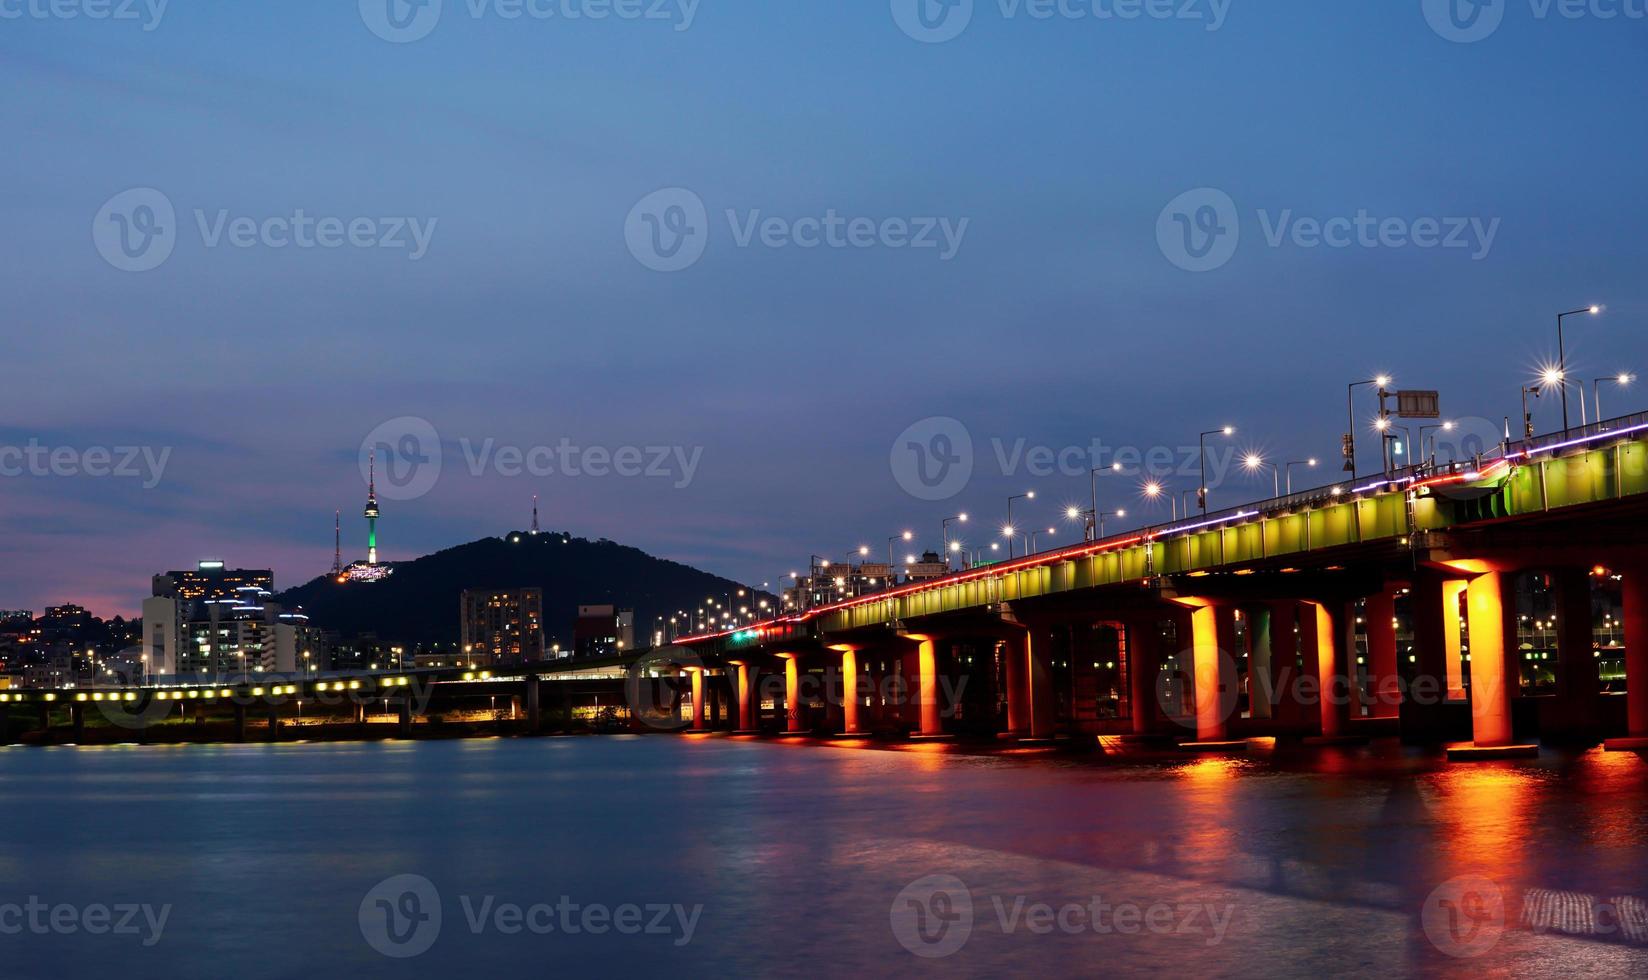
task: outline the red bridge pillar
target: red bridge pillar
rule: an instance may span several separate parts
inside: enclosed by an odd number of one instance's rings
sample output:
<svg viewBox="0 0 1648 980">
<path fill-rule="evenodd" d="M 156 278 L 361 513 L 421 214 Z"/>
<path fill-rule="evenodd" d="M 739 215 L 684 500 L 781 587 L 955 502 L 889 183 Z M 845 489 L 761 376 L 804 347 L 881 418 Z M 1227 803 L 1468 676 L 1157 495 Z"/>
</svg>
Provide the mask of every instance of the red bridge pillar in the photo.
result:
<svg viewBox="0 0 1648 980">
<path fill-rule="evenodd" d="M 904 638 L 916 643 L 916 650 L 910 660 L 914 666 L 915 682 L 911 693 L 914 697 L 916 730 L 920 736 L 929 737 L 944 735 L 941 718 L 938 676 L 938 650 L 936 637 L 924 634 L 905 634 Z"/>
<path fill-rule="evenodd" d="M 1350 703 L 1353 694 L 1352 676 L 1349 670 L 1349 639 L 1353 636 L 1354 622 L 1347 604 L 1341 601 L 1314 604 L 1314 670 L 1317 683 L 1320 725 L 1322 738 L 1340 738 L 1347 734 Z"/>
<path fill-rule="evenodd" d="M 831 647 L 841 653 L 842 707 L 843 734 L 851 735 L 863 733 L 860 721 L 860 709 L 858 647 L 846 644 Z"/>
<path fill-rule="evenodd" d="M 1145 735 L 1152 733 L 1156 717 L 1156 701 L 1161 659 L 1161 627 L 1158 621 L 1128 623 L 1128 676 L 1132 734 Z"/>
<path fill-rule="evenodd" d="M 1027 627 L 1013 632 L 1004 642 L 1005 671 L 1008 690 L 1008 733 L 1022 738 L 1043 739 L 1053 736 L 1055 724 L 1055 711 L 1052 676 L 1045 654 L 1039 651 L 1032 628 Z"/>
<path fill-rule="evenodd" d="M 1648 738 L 1648 563 L 1631 565 L 1622 571 L 1622 591 L 1625 638 L 1625 660 L 1629 735 L 1634 738 Z"/>
<path fill-rule="evenodd" d="M 1371 716 L 1377 718 L 1395 718 L 1399 716 L 1402 698 L 1399 670 L 1395 620 L 1395 595 L 1387 590 L 1366 598 L 1365 613 L 1368 642 L 1367 670 L 1371 700 Z"/>
<path fill-rule="evenodd" d="M 755 731 L 754 716 L 754 701 L 752 696 L 751 673 L 749 665 L 745 662 L 732 661 L 728 664 L 734 668 L 733 682 L 737 714 L 734 728 L 741 732 L 751 732 Z"/>
</svg>

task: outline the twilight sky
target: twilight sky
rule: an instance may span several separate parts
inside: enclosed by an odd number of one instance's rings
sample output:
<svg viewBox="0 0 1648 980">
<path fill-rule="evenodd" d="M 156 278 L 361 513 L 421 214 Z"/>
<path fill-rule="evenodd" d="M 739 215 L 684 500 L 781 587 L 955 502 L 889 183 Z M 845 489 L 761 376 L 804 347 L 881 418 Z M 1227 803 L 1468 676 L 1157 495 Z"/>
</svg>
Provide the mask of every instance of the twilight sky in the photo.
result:
<svg viewBox="0 0 1648 980">
<path fill-rule="evenodd" d="M 89 19 L 96 0 L 0 0 L 1 287 L 6 353 L 0 391 L 0 609 L 79 601 L 104 614 L 136 611 L 151 573 L 208 558 L 276 569 L 277 585 L 294 585 L 330 567 L 333 510 L 343 509 L 346 560 L 364 553 L 362 448 L 370 433 L 396 467 L 380 527 L 384 557 L 397 560 L 526 525 L 535 493 L 547 527 L 613 539 L 753 583 L 912 528 L 936 546 L 942 517 L 970 510 L 970 545 L 1004 520 L 1007 494 L 1037 489 L 1021 523 L 1050 524 L 1118 445 L 1149 451 L 1180 490 L 1198 481 L 1187 460 L 1201 430 L 1238 425 L 1232 447 L 1327 464 L 1300 483 L 1336 478 L 1347 383 L 1390 370 L 1404 386 L 1441 389 L 1444 414 L 1489 440 L 1555 343 L 1554 314 L 1599 301 L 1606 314 L 1568 320 L 1572 378 L 1648 370 L 1643 114 L 1648 24 L 1611 0 L 1561 9 L 1542 0 L 1427 2 L 1420 0 L 985 1 L 919 12 L 913 0 L 451 0 L 417 9 L 400 0 L 248 2 L 117 3 L 136 19 Z M 905 450 L 912 441 L 951 459 L 961 475 L 928 493 Z M 1270 483 L 1236 471 L 1213 480 L 1215 506 L 1270 492 Z M 1103 481 L 1104 505 L 1144 517 L 1133 472 Z M 1606 415 L 1648 408 L 1648 393 L 1603 387 Z M 1561 426 L 1556 398 L 1541 399 L 1540 429 Z M 1375 406 L 1358 398 L 1362 435 Z"/>
</svg>

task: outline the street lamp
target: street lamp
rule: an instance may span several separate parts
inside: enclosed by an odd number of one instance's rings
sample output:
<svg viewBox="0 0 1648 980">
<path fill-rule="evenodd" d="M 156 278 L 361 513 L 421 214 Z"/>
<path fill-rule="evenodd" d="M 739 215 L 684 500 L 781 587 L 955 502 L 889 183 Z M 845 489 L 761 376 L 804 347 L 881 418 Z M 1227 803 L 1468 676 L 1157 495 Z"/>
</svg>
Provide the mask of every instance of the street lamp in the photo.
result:
<svg viewBox="0 0 1648 980">
<path fill-rule="evenodd" d="M 901 539 L 906 542 L 913 540 L 914 535 L 912 531 L 907 530 L 898 535 L 894 535 L 888 539 L 889 575 L 895 564 L 893 544 Z"/>
<path fill-rule="evenodd" d="M 1037 543 L 1037 538 L 1039 533 L 1047 533 L 1051 538 L 1056 532 L 1056 528 L 1052 527 L 1048 527 L 1044 531 L 1032 531 L 1030 534 L 1029 551 L 1027 554 L 1032 554 L 1037 553 L 1039 547 Z"/>
<path fill-rule="evenodd" d="M 1096 486 L 1097 476 L 1102 468 L 1092 468 L 1090 475 L 1091 507 L 1091 513 L 1098 514 L 1099 508 Z M 1108 468 L 1109 472 L 1119 473 L 1122 469 L 1120 462 L 1114 462 Z"/>
<path fill-rule="evenodd" d="M 1525 384 L 1522 388 L 1522 404 L 1525 438 L 1531 439 L 1535 431 L 1528 405 L 1528 395 L 1532 394 L 1536 399 L 1541 396 L 1544 389 L 1542 385 L 1527 386 Z"/>
<path fill-rule="evenodd" d="M 1373 379 L 1351 383 L 1347 387 L 1347 405 L 1349 428 L 1345 438 L 1344 453 L 1346 459 L 1345 470 L 1351 473 L 1354 481 L 1356 474 L 1355 447 L 1355 437 L 1356 425 L 1353 399 L 1354 391 L 1357 387 L 1372 385 L 1378 387 L 1381 397 L 1381 408 L 1383 412 L 1385 390 L 1394 380 L 1388 375 L 1382 374 Z"/>
<path fill-rule="evenodd" d="M 1257 473 L 1267 466 L 1273 471 L 1273 497 L 1281 497 L 1280 478 L 1280 472 L 1277 464 L 1267 462 L 1258 453 L 1249 453 L 1243 460 L 1244 468 L 1251 472 Z"/>
<path fill-rule="evenodd" d="M 1036 493 L 1032 490 L 1025 493 L 1008 497 L 1007 505 L 1007 522 L 1005 526 L 1005 531 L 1009 541 L 1009 558 L 1013 557 L 1012 552 L 1012 539 L 1014 527 L 1013 522 L 1013 502 L 1019 499 L 1034 499 Z"/>
<path fill-rule="evenodd" d="M 1603 420 L 1602 410 L 1600 404 L 1600 384 L 1604 381 L 1613 381 L 1622 387 L 1626 387 L 1636 380 L 1636 376 L 1629 373 L 1623 373 L 1616 376 L 1596 379 L 1593 383 L 1593 404 L 1596 416 L 1595 421 L 1599 423 Z"/>
<path fill-rule="evenodd" d="M 1601 307 L 1595 304 L 1589 307 L 1558 314 L 1557 319 L 1557 326 L 1559 345 L 1559 359 L 1557 370 L 1563 383 L 1562 391 L 1563 421 L 1564 432 L 1569 428 L 1569 421 L 1567 401 L 1566 368 L 1563 322 L 1567 317 L 1579 315 L 1600 315 Z"/>
<path fill-rule="evenodd" d="M 1144 497 L 1151 500 L 1157 500 L 1164 494 L 1165 488 L 1160 482 L 1152 480 L 1142 485 L 1141 492 Z M 1178 521 L 1178 498 L 1169 493 L 1168 497 L 1172 510 L 1172 521 Z"/>
<path fill-rule="evenodd" d="M 964 512 L 952 517 L 944 519 L 942 523 L 943 539 L 947 563 L 948 557 L 951 551 L 948 529 L 951 523 L 966 523 L 969 519 L 968 514 Z"/>
<path fill-rule="evenodd" d="M 1292 471 L 1293 467 L 1302 465 L 1314 468 L 1319 465 L 1319 460 L 1315 458 L 1311 458 L 1303 461 L 1290 461 L 1285 464 L 1286 480 L 1287 493 L 1291 496 L 1293 492 L 1292 479 Z"/>
<path fill-rule="evenodd" d="M 1203 516 L 1207 511 L 1208 490 L 1206 478 L 1206 449 L 1205 442 L 1207 435 L 1222 435 L 1228 437 L 1236 434 L 1233 426 L 1227 425 L 1219 429 L 1211 430 L 1201 433 L 1199 437 L 1200 457 L 1200 481 L 1197 493 L 1199 506 Z"/>
<path fill-rule="evenodd" d="M 1104 537 L 1104 520 L 1107 516 L 1119 518 L 1126 518 L 1126 510 L 1119 509 L 1113 512 L 1099 512 L 1097 515 L 1097 537 L 1101 539 Z"/>
<path fill-rule="evenodd" d="M 1085 510 L 1075 506 L 1069 506 L 1065 513 L 1066 518 L 1072 521 L 1081 521 L 1085 540 L 1093 541 L 1095 534 L 1096 511 Z"/>
</svg>

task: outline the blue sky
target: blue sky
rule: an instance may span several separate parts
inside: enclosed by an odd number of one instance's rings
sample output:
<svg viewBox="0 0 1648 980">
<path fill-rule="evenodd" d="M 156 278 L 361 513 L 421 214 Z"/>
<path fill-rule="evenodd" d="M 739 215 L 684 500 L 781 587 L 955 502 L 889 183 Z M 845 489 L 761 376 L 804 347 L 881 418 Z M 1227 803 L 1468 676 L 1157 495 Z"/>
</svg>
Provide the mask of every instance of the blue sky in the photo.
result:
<svg viewBox="0 0 1648 980">
<path fill-rule="evenodd" d="M 1464 44 L 1433 30 L 1420 0 L 1230 2 L 1214 26 L 1205 0 L 1179 18 L 1095 18 L 1115 3 L 1072 3 L 1045 20 L 1009 0 L 979 0 L 959 37 L 927 44 L 901 31 L 888 2 L 707 0 L 669 20 L 553 16 L 506 19 L 481 0 L 447 0 L 429 35 L 406 44 L 382 40 L 355 3 L 169 3 L 160 19 L 67 19 L 9 0 L 0 19 L 0 186 L 7 226 L 0 245 L 9 369 L 0 388 L 0 447 L 170 449 L 159 480 L 16 467 L 0 479 L 0 608 L 80 600 L 103 612 L 135 610 L 152 572 L 210 557 L 274 568 L 292 585 L 330 566 L 332 510 L 344 510 L 347 558 L 362 550 L 360 448 L 368 432 L 403 416 L 428 421 L 443 451 L 441 476 L 422 497 L 385 502 L 385 556 L 399 559 L 524 525 L 535 493 L 548 526 L 617 540 L 751 582 L 911 527 L 935 545 L 941 518 L 965 509 L 999 523 L 1007 494 L 1036 486 L 1049 523 L 1059 502 L 1086 499 L 1086 477 L 1002 470 L 999 447 L 1183 446 L 1214 425 L 1239 425 L 1235 444 L 1284 460 L 1337 453 L 1347 382 L 1390 370 L 1405 386 L 1441 389 L 1445 415 L 1501 424 L 1540 361 L 1555 356 L 1554 314 L 1599 301 L 1605 316 L 1569 321 L 1572 377 L 1646 370 L 1641 98 L 1648 72 L 1648 24 L 1638 17 L 1563 16 L 1539 0 L 1506 0 L 1492 35 Z M 974 442 L 973 477 L 953 498 L 923 501 L 903 490 L 889 456 L 901 431 L 932 416 L 959 419 Z M 489 461 L 470 472 L 487 441 L 496 447 L 671 448 L 698 465 L 663 477 L 511 473 Z M 174 249 L 157 268 L 133 273 L 104 260 L 93 232 L 106 204 L 134 188 L 154 188 L 175 210 Z M 681 271 L 655 272 L 632 251 L 625 227 L 639 201 L 664 188 L 683 188 L 704 205 L 702 257 Z M 366 218 L 380 239 L 411 222 L 428 231 L 426 254 L 386 247 L 278 248 L 260 231 L 243 248 L 209 236 L 218 221 L 288 219 L 298 212 L 343 223 Z M 1175 264 L 1157 238 L 1169 202 L 1206 187 L 1232 202 L 1241 242 L 1219 268 L 1195 273 Z M 806 220 L 829 216 L 966 225 L 953 256 L 876 239 L 866 247 L 796 247 Z M 1388 243 L 1317 246 L 1294 222 L 1364 215 L 1403 232 Z M 1456 219 L 1466 248 L 1419 247 L 1412 235 Z M 1216 486 L 1227 503 L 1270 488 L 1237 472 Z M 1639 396 L 1604 390 L 1608 415 L 1643 407 Z M 1131 476 L 1105 492 L 1143 515 Z M 738 230 L 774 217 L 780 248 Z M 1549 397 L 1539 427 L 1561 425 Z"/>
</svg>

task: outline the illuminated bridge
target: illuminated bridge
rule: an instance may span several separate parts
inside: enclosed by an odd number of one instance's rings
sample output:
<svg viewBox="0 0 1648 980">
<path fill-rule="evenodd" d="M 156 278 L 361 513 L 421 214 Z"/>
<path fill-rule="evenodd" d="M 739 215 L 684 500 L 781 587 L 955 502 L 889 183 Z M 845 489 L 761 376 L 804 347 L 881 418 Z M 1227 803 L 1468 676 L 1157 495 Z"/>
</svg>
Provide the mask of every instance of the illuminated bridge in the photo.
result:
<svg viewBox="0 0 1648 980">
<path fill-rule="evenodd" d="M 691 676 L 694 727 L 758 731 L 768 702 L 785 732 L 845 734 L 900 731 L 922 738 L 971 733 L 1040 740 L 1064 735 L 1154 738 L 1183 733 L 1193 748 L 1238 749 L 1247 735 L 1295 735 L 1329 741 L 1382 733 L 1429 741 L 1470 740 L 1450 750 L 1455 756 L 1528 754 L 1518 736 L 1591 741 L 1611 733 L 1648 739 L 1648 415 L 1644 413 L 1509 445 L 1469 462 L 1408 469 L 962 572 L 731 631 L 690 637 L 650 656 Z M 1626 696 L 1603 691 L 1593 633 L 1593 590 L 1619 588 L 1628 647 L 1622 652 Z M 1557 655 L 1519 650 L 1517 582 L 1534 575 L 1555 594 Z M 1648 745 L 1620 738 L 1610 748 Z"/>
</svg>

